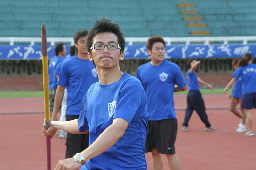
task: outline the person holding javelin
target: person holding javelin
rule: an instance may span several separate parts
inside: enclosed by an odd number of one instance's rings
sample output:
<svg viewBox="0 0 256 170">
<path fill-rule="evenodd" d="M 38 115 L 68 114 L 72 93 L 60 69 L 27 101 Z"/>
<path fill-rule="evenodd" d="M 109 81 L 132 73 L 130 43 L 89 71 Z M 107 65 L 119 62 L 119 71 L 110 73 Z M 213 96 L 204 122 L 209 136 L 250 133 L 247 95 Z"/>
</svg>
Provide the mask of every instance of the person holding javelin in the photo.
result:
<svg viewBox="0 0 256 170">
<path fill-rule="evenodd" d="M 51 126 L 47 129 L 43 128 L 43 134 L 52 136 L 56 130 L 61 129 L 73 133 L 87 133 L 89 130 L 89 147 L 71 158 L 59 161 L 55 170 L 64 169 L 110 169 L 114 170 L 121 169 L 146 170 L 147 166 L 145 156 L 145 144 L 147 128 L 147 123 L 148 119 L 146 107 L 146 94 L 140 81 L 136 78 L 120 71 L 120 67 L 119 62 L 124 59 L 125 40 L 119 26 L 106 18 L 102 18 L 97 21 L 95 26 L 90 31 L 87 38 L 87 46 L 89 50 L 88 56 L 90 60 L 94 62 L 98 73 L 99 81 L 91 85 L 83 99 L 83 106 L 78 120 L 66 121 L 67 122 L 52 121 Z"/>
</svg>

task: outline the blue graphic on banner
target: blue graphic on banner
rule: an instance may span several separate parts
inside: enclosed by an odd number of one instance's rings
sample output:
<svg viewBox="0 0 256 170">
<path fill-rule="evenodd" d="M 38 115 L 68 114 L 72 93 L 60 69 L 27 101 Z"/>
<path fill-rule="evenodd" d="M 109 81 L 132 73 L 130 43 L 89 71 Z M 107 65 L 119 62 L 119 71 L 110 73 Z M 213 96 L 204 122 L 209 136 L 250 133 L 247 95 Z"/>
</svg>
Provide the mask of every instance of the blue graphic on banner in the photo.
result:
<svg viewBox="0 0 256 170">
<path fill-rule="evenodd" d="M 170 45 L 166 47 L 166 51 L 165 58 L 173 59 L 192 58 L 225 58 L 242 57 L 244 53 L 249 52 L 256 56 L 256 45 Z M 16 45 L 12 46 L 8 45 L 0 45 L 0 60 L 41 60 L 42 56 L 41 45 Z M 150 58 L 147 52 L 146 46 L 142 45 L 127 45 L 124 51 L 125 59 L 141 59 Z M 55 56 L 54 51 L 54 46 L 47 46 L 48 55 L 49 59 Z M 69 50 L 70 46 L 66 45 L 67 53 L 69 54 Z M 70 57 L 68 55 L 65 57 Z"/>
</svg>

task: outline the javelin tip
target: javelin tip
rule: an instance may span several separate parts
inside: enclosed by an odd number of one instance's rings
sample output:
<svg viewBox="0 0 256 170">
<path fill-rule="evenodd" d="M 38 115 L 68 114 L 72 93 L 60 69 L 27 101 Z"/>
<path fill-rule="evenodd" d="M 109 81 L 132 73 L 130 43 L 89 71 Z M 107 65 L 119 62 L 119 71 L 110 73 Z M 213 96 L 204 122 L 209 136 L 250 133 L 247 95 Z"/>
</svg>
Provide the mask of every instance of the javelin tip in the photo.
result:
<svg viewBox="0 0 256 170">
<path fill-rule="evenodd" d="M 42 44 L 42 54 L 43 56 L 47 56 L 47 42 L 46 35 L 46 31 L 44 23 L 43 22 L 41 29 Z"/>
</svg>

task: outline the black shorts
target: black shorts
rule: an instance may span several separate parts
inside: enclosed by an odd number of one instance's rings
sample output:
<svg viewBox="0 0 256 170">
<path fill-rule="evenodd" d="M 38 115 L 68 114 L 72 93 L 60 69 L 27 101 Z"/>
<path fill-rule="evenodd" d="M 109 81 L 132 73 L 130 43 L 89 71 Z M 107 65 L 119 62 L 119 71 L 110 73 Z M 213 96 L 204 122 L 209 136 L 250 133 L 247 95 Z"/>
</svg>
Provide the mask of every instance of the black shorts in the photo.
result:
<svg viewBox="0 0 256 170">
<path fill-rule="evenodd" d="M 153 121 L 148 121 L 148 130 L 146 139 L 146 143 L 145 148 L 146 148 L 146 152 L 151 152 L 153 148 L 156 148 L 159 153 L 164 154 L 175 154 L 175 147 L 174 145 L 176 140 L 177 132 L 177 119 L 163 119 L 165 120 Z"/>
<path fill-rule="evenodd" d="M 75 134 L 67 133 L 66 146 L 66 153 L 65 158 L 69 158 L 73 157 L 76 153 L 80 153 L 81 152 L 88 147 L 89 143 L 89 133 L 85 134 Z M 73 119 L 78 119 L 79 116 L 77 115 L 66 115 L 66 121 L 75 120 Z"/>
</svg>

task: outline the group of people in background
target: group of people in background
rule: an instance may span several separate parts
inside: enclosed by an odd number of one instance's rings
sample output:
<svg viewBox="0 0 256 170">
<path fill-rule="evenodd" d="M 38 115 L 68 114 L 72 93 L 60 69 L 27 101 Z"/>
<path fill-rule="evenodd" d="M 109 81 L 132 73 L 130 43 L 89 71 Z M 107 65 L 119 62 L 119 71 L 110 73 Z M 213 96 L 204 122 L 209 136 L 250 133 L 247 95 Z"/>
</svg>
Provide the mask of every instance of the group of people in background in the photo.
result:
<svg viewBox="0 0 256 170">
<path fill-rule="evenodd" d="M 190 58 L 187 63 L 187 82 L 178 65 L 170 61 L 164 59 L 166 43 L 162 37 L 156 36 L 149 38 L 147 44 L 147 50 L 151 58 L 149 62 L 140 66 L 137 71 L 136 78 L 120 71 L 120 61 L 124 59 L 125 39 L 119 26 L 106 18 L 97 19 L 95 26 L 91 28 L 89 32 L 85 30 L 78 31 L 74 36 L 75 48 L 76 52 L 74 56 L 66 59 L 62 59 L 66 52 L 64 44 L 60 44 L 63 48 L 61 57 L 57 52 L 55 57 L 49 62 L 49 75 L 53 77 L 55 85 L 51 89 L 55 105 L 51 104 L 52 118 L 51 126 L 47 129 L 43 127 L 43 135 L 52 136 L 59 130 L 67 132 L 66 151 L 66 159 L 58 162 L 56 169 L 68 168 L 73 169 L 147 169 L 147 165 L 144 152 L 152 152 L 153 167 L 158 170 L 163 169 L 162 154 L 167 157 L 169 168 L 177 170 L 181 169 L 179 160 L 175 150 L 175 144 L 178 126 L 174 105 L 174 92 L 189 90 L 187 97 L 187 105 L 182 130 L 188 132 L 188 124 L 194 109 L 204 124 L 206 132 L 216 130 L 211 124 L 205 111 L 205 106 L 198 82 L 211 89 L 211 86 L 196 75 L 195 71 L 200 62 Z M 236 132 L 244 132 L 246 115 L 247 114 L 249 129 L 246 135 L 253 136 L 252 123 L 252 106 L 256 105 L 256 89 L 249 85 L 250 90 L 244 90 L 243 84 L 250 75 L 256 74 L 255 66 L 243 60 L 243 65 L 236 70 L 231 81 L 226 87 L 225 92 L 234 82 L 241 77 L 243 99 L 242 112 L 236 110 L 236 106 L 239 102 L 239 96 L 234 95 L 237 87 L 233 87 L 231 111 L 242 120 Z M 60 113 L 65 115 L 66 120 L 57 121 L 57 114 L 61 106 L 66 107 L 66 111 Z M 250 79 L 256 82 L 256 76 Z M 248 73 L 245 77 L 244 71 Z M 66 95 L 66 106 L 64 101 Z M 51 70 L 54 76 L 50 75 Z M 232 65 L 237 68 L 237 64 Z"/>
<path fill-rule="evenodd" d="M 247 136 L 255 136 L 255 133 L 253 129 L 253 108 L 256 108 L 256 66 L 253 62 L 253 57 L 251 53 L 247 53 L 237 62 L 234 61 L 233 67 L 237 68 L 236 69 L 232 76 L 232 78 L 225 88 L 224 91 L 225 93 L 232 85 L 233 87 L 232 98 L 236 98 L 241 100 L 241 113 L 237 112 L 233 112 L 235 110 L 231 111 L 236 115 L 241 119 L 241 124 L 240 122 L 238 129 L 235 131 L 239 132 L 246 132 L 245 134 Z M 245 123 L 246 123 L 246 119 L 247 117 L 248 125 L 248 129 L 247 133 L 246 130 Z M 241 91 L 237 92 L 242 94 L 237 95 L 236 92 L 237 88 L 241 88 Z M 234 104 L 239 102 L 238 101 L 233 103 L 231 99 L 232 104 L 230 105 L 236 105 Z M 236 106 L 230 106 L 233 108 Z"/>
</svg>

